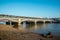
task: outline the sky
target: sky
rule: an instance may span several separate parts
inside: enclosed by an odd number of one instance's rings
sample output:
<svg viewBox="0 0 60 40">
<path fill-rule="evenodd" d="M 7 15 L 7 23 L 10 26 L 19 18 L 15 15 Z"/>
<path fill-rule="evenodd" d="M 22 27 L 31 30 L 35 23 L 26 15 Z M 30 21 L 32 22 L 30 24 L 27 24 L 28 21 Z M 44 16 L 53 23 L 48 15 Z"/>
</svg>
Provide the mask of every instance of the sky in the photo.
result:
<svg viewBox="0 0 60 40">
<path fill-rule="evenodd" d="M 60 17 L 60 0 L 0 0 L 0 14 L 14 15 L 19 16 L 23 16 L 36 17 L 49 17 L 47 18 L 51 17 L 49 18 L 54 17 Z"/>
</svg>

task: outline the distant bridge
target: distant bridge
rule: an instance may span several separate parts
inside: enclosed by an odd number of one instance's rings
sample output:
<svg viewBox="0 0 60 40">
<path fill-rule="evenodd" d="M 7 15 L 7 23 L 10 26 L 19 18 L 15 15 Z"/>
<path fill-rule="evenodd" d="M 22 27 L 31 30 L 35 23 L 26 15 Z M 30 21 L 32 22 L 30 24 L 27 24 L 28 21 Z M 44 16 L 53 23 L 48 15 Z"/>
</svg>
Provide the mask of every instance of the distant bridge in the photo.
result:
<svg viewBox="0 0 60 40">
<path fill-rule="evenodd" d="M 6 22 L 10 22 L 10 26 L 12 23 L 13 22 L 19 23 L 18 24 L 19 27 L 21 24 L 21 22 L 34 22 L 36 25 L 37 22 L 41 22 L 45 23 L 48 22 L 52 23 L 54 20 L 47 18 L 41 18 L 31 17 L 27 17 L 19 16 L 7 15 L 0 15 L 0 23 L 2 21 Z"/>
</svg>

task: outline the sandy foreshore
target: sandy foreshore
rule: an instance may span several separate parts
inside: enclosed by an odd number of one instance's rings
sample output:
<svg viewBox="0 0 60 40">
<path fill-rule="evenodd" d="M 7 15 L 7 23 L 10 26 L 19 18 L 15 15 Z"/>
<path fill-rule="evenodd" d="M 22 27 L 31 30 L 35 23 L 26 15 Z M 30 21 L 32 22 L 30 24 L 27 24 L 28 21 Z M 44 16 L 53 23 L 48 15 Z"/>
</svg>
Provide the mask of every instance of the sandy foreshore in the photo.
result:
<svg viewBox="0 0 60 40">
<path fill-rule="evenodd" d="M 49 37 L 44 37 L 39 34 L 34 33 L 30 32 L 24 31 L 17 29 L 14 28 L 8 25 L 4 25 L 0 24 L 0 40 L 60 40 L 60 38 L 59 37 L 55 37 L 47 38 Z"/>
</svg>

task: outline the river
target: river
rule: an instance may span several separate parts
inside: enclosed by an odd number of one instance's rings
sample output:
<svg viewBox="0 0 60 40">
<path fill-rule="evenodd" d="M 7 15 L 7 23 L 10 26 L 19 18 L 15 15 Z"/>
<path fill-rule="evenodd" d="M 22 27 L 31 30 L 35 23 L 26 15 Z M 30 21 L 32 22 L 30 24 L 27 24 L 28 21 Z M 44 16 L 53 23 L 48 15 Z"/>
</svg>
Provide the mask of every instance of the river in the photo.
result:
<svg viewBox="0 0 60 40">
<path fill-rule="evenodd" d="M 52 35 L 60 37 L 60 23 L 50 23 L 42 24 L 44 23 L 40 23 L 36 24 L 35 25 L 33 24 L 23 24 L 22 27 L 23 30 L 27 30 L 27 31 L 36 33 L 41 34 L 45 34 L 49 32 L 53 33 L 52 34 Z"/>
<path fill-rule="evenodd" d="M 23 23 L 20 29 L 25 30 L 29 32 L 32 32 L 40 34 L 45 34 L 49 32 L 53 33 L 51 34 L 58 37 L 60 37 L 60 23 L 41 23 L 33 24 L 29 24 Z M 4 22 L 0 22 L 0 24 L 6 24 Z"/>
</svg>

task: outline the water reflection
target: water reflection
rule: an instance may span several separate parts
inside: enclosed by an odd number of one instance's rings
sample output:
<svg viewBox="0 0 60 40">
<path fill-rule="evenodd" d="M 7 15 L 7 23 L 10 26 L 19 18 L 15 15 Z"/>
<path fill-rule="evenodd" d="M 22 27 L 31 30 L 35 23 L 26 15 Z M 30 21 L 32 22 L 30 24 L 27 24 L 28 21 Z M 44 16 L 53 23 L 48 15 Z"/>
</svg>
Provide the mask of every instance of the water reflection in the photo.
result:
<svg viewBox="0 0 60 40">
<path fill-rule="evenodd" d="M 0 22 L 0 24 L 7 24 L 4 22 Z"/>
<path fill-rule="evenodd" d="M 26 30 L 30 32 L 40 33 L 41 34 L 45 34 L 49 32 L 47 31 L 53 32 L 51 33 L 55 36 L 60 36 L 60 24 L 51 24 L 47 23 L 49 24 L 45 23 L 47 24 L 42 23 L 32 24 L 28 24 L 24 23 L 22 26 L 22 29 Z"/>
</svg>

